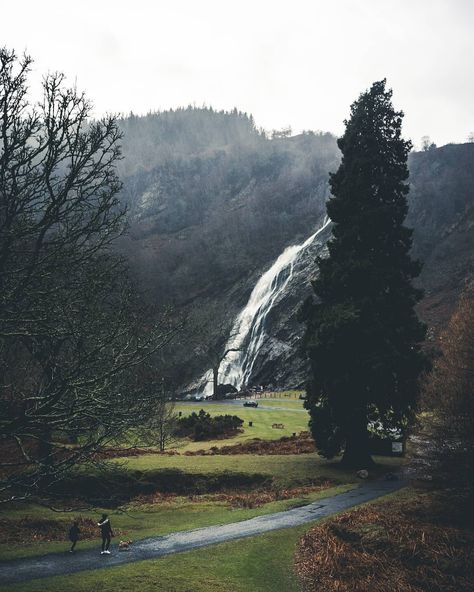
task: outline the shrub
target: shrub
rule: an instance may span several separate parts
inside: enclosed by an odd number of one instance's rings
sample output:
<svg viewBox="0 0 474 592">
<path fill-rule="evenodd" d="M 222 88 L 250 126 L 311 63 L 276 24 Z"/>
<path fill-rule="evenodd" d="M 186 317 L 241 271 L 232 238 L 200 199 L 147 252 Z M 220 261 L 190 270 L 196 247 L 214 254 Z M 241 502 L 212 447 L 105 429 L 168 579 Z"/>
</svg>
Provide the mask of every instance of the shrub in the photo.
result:
<svg viewBox="0 0 474 592">
<path fill-rule="evenodd" d="M 194 412 L 188 416 L 180 418 L 178 422 L 177 435 L 184 437 L 189 437 L 195 441 L 211 440 L 212 439 L 231 436 L 236 434 L 243 424 L 243 420 L 237 416 L 233 415 L 221 415 L 213 417 L 202 409 L 198 413 Z"/>
<path fill-rule="evenodd" d="M 434 476 L 454 485 L 467 487 L 474 492 L 474 397 L 473 393 L 474 365 L 474 282 L 465 291 L 440 341 L 441 353 L 424 385 L 422 402 L 425 413 L 421 416 L 422 438 L 421 452 L 429 470 L 433 472 Z"/>
</svg>

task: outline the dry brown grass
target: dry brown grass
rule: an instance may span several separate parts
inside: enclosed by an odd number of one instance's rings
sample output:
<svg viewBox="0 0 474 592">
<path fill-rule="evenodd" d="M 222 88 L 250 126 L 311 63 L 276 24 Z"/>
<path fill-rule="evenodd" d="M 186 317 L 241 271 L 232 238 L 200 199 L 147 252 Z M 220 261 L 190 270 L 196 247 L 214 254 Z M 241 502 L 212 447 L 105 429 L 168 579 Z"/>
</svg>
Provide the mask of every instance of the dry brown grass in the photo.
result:
<svg viewBox="0 0 474 592">
<path fill-rule="evenodd" d="M 448 497 L 442 497 L 420 493 L 411 499 L 378 503 L 349 512 L 310 530 L 301 540 L 296 555 L 296 569 L 305 592 L 472 592 L 474 588 L 474 532 L 466 516 L 461 510 L 462 506 Z"/>
<path fill-rule="evenodd" d="M 268 503 L 276 501 L 303 497 L 315 493 L 325 490 L 334 485 L 328 481 L 317 485 L 313 485 L 287 488 L 279 488 L 263 490 L 245 493 L 237 493 L 229 492 L 212 494 L 192 495 L 186 497 L 187 501 L 192 503 L 215 502 L 222 502 L 234 508 L 256 508 Z M 136 497 L 130 506 L 154 505 L 157 504 L 172 503 L 177 497 L 171 494 L 163 494 L 158 492 L 153 494 Z"/>
<path fill-rule="evenodd" d="M 187 456 L 202 456 L 225 455 L 251 454 L 260 455 L 287 455 L 311 453 L 315 453 L 315 448 L 314 441 L 308 432 L 303 432 L 296 436 L 283 437 L 277 440 L 263 440 L 256 438 L 249 441 L 233 445 L 218 447 L 212 447 L 206 450 L 202 449 L 194 451 L 187 451 L 183 454 Z"/>
<path fill-rule="evenodd" d="M 314 441 L 308 431 L 302 431 L 298 436 L 286 436 L 276 440 L 262 440 L 257 438 L 244 442 L 232 445 L 220 446 L 214 446 L 208 449 L 202 449 L 184 452 L 183 454 L 187 456 L 203 456 L 226 455 L 252 454 L 261 455 L 289 455 L 296 454 L 315 453 L 315 448 Z M 172 449 L 161 452 L 155 448 L 130 447 L 126 448 L 114 447 L 108 447 L 94 455 L 95 460 L 108 460 L 116 458 L 131 457 L 135 457 L 154 454 L 169 456 L 173 456 L 182 454 L 178 450 Z"/>
<path fill-rule="evenodd" d="M 228 503 L 235 508 L 255 508 L 274 501 L 298 498 L 327 489 L 332 485 L 328 482 L 318 485 L 297 487 L 291 488 L 271 490 L 259 492 L 253 492 L 241 494 L 219 494 L 220 500 Z"/>
<path fill-rule="evenodd" d="M 118 447 L 107 447 L 94 455 L 94 460 L 105 460 L 128 457 L 135 457 L 154 454 L 168 456 L 174 456 L 180 454 L 175 450 L 160 451 L 155 448 L 135 447 L 122 448 Z"/>
<path fill-rule="evenodd" d="M 0 519 L 0 539 L 3 543 L 22 544 L 43 541 L 47 542 L 56 541 L 68 541 L 68 535 L 69 529 L 73 522 L 77 520 L 80 531 L 80 540 L 85 540 L 98 539 L 100 535 L 96 521 L 90 518 L 78 517 L 71 518 L 70 521 L 25 516 L 20 519 L 12 519 L 4 518 Z M 115 535 L 120 535 L 121 531 L 114 529 Z"/>
</svg>

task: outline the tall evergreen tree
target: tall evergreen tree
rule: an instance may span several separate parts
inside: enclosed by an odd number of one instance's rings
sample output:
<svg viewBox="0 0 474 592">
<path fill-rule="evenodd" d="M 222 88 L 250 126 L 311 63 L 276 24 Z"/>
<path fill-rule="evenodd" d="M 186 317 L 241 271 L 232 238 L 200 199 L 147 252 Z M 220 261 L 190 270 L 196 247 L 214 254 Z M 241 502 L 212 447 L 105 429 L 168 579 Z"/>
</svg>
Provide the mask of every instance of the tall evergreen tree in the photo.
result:
<svg viewBox="0 0 474 592">
<path fill-rule="evenodd" d="M 411 284 L 422 268 L 409 254 L 412 242 L 412 231 L 402 225 L 407 213 L 407 157 L 412 144 L 401 137 L 403 113 L 395 111 L 391 103 L 392 91 L 385 88 L 386 80 L 375 83 L 352 104 L 344 135 L 337 141 L 343 155 L 339 169 L 329 177 L 333 197 L 327 202 L 327 212 L 333 223 L 328 258 L 318 258 L 319 276 L 312 284 L 317 300 L 310 298 L 302 308 L 302 317 L 306 323 L 305 345 L 312 369 L 306 405 L 310 413 L 310 425 L 319 453 L 330 459 L 344 450 L 343 463 L 358 468 L 372 465 L 369 449 L 368 426 L 370 421 L 378 421 L 387 429 L 404 427 L 410 418 L 416 401 L 418 376 L 424 365 L 420 344 L 425 334 L 425 327 L 417 318 L 414 308 L 422 293 Z"/>
</svg>

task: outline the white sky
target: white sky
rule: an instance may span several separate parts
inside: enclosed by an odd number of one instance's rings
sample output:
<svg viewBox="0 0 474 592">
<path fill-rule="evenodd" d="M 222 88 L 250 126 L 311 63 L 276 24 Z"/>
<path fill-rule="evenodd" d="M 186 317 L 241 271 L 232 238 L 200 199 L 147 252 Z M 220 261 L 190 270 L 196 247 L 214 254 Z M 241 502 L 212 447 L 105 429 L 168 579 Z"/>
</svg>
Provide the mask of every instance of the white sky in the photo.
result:
<svg viewBox="0 0 474 592">
<path fill-rule="evenodd" d="M 449 142 L 463 142 L 474 129 L 474 0 L 76 0 L 2 0 L 0 10 L 0 43 L 19 52 L 26 50 L 35 60 L 35 76 L 57 70 L 64 72 L 94 102 L 96 115 L 108 112 L 138 113 L 192 104 L 228 109 L 235 107 L 253 114 L 258 125 L 268 129 L 291 126 L 295 133 L 305 129 L 322 130 L 340 134 L 351 102 L 375 80 L 386 77 L 394 92 L 394 104 L 405 111 L 405 135 L 419 145 L 421 136 L 428 135 L 439 145 Z"/>
</svg>

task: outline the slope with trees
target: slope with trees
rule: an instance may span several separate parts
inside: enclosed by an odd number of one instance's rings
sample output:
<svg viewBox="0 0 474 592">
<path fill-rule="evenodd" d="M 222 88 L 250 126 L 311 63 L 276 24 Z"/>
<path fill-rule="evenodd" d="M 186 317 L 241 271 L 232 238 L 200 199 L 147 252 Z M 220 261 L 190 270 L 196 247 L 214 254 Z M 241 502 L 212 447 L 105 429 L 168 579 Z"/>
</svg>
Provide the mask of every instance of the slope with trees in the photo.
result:
<svg viewBox="0 0 474 592">
<path fill-rule="evenodd" d="M 419 307 L 420 313 L 432 329 L 430 333 L 437 334 L 446 326 L 460 296 L 466 285 L 474 276 L 474 173 L 474 144 L 468 143 L 457 145 L 451 144 L 425 152 L 412 153 L 409 158 L 410 178 L 409 211 L 407 221 L 414 229 L 414 256 L 424 262 L 419 281 L 424 290 L 424 298 Z"/>
<path fill-rule="evenodd" d="M 207 343 L 197 343 L 203 317 L 213 318 L 203 333 L 209 334 L 212 348 L 225 338 L 216 327 L 230 328 L 235 317 L 244 305 L 260 274 L 268 268 L 285 247 L 307 238 L 321 222 L 329 195 L 328 172 L 336 169 L 340 158 L 335 139 L 332 135 L 306 133 L 292 137 L 270 138 L 255 127 L 251 117 L 237 111 L 226 113 L 206 108 L 188 108 L 167 112 L 122 118 L 119 123 L 124 133 L 124 160 L 120 165 L 125 187 L 120 197 L 129 205 L 130 235 L 122 240 L 122 251 L 130 258 L 137 280 L 147 289 L 149 302 L 155 304 L 172 303 L 188 320 L 188 337 L 166 354 L 174 358 L 177 381 L 186 384 L 210 367 L 206 353 Z M 408 225 L 414 228 L 414 256 L 425 264 L 416 284 L 425 289 L 425 298 L 417 305 L 420 313 L 430 326 L 430 336 L 446 323 L 466 279 L 473 275 L 473 224 L 474 144 L 446 146 L 409 155 L 410 183 Z M 311 290 L 307 272 L 297 273 L 281 301 L 267 318 L 269 338 L 255 368 L 254 381 L 275 386 L 302 386 L 306 370 L 304 362 L 294 346 L 301 337 L 302 328 L 295 320 L 295 311 Z M 301 263 L 308 266 L 321 249 L 317 244 L 309 249 Z"/>
<path fill-rule="evenodd" d="M 244 304 L 262 270 L 288 245 L 309 235 L 323 214 L 325 200 L 328 194 L 327 170 L 337 165 L 339 158 L 334 137 L 329 134 L 306 133 L 294 138 L 269 139 L 257 129 L 249 116 L 238 112 L 224 113 L 206 109 L 189 108 L 172 112 L 158 113 L 141 118 L 127 118 L 119 121 L 124 133 L 124 160 L 120 165 L 124 182 L 121 199 L 129 208 L 130 233 L 121 240 L 121 250 L 130 261 L 137 281 L 146 288 L 148 302 L 158 306 L 169 304 L 186 318 L 187 338 L 176 345 L 173 355 L 182 362 L 177 374 L 183 385 L 210 368 L 208 352 L 220 349 L 220 345 L 229 335 L 216 331 L 218 327 L 230 329 L 235 316 Z M 151 152 L 143 163 L 137 146 L 140 140 Z M 199 338 L 201 334 L 211 335 L 211 345 Z M 211 319 L 208 328 L 202 326 L 203 316 Z"/>
</svg>

